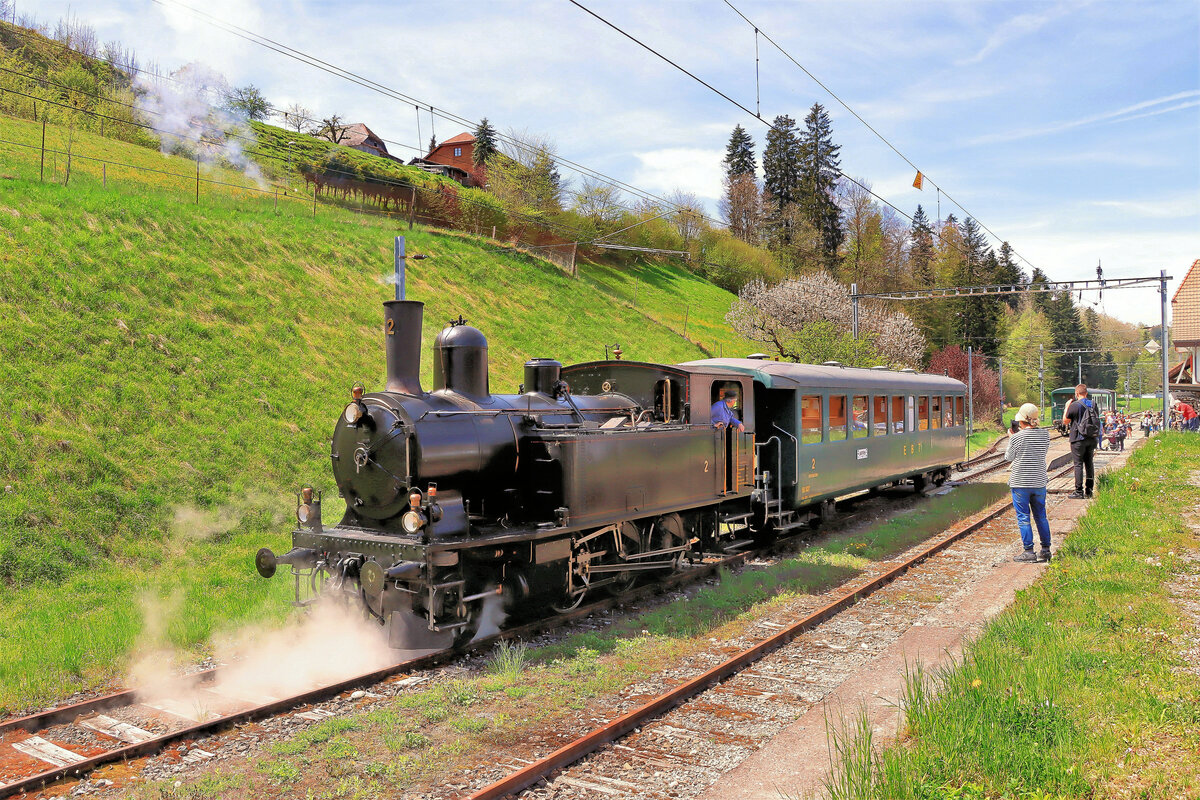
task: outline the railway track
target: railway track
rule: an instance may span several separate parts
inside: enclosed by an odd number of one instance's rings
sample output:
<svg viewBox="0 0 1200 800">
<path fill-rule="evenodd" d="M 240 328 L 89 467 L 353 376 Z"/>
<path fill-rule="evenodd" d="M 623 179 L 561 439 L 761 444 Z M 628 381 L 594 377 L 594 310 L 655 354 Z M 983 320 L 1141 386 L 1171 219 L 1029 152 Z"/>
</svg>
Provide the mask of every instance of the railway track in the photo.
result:
<svg viewBox="0 0 1200 800">
<path fill-rule="evenodd" d="M 735 552 L 712 556 L 662 580 L 549 617 L 508 628 L 497 634 L 479 639 L 463 650 L 437 652 L 399 661 L 390 665 L 279 697 L 223 686 L 222 677 L 233 667 L 220 667 L 199 672 L 147 690 L 128 689 L 68 705 L 0 722 L 0 798 L 37 791 L 59 780 L 81 778 L 102 765 L 153 755 L 167 749 L 172 744 L 212 734 L 242 723 L 279 715 L 402 675 L 429 669 L 469 654 L 486 651 L 501 640 L 527 638 L 626 603 L 634 603 L 665 591 L 696 582 L 804 538 L 801 532 L 764 547 L 753 547 L 748 540 L 734 543 Z M 861 512 L 840 513 L 830 530 L 838 530 L 859 519 Z M 194 747 L 183 758 L 198 763 L 212 755 Z"/>
<path fill-rule="evenodd" d="M 1011 501 L 1005 498 L 956 526 L 935 542 L 886 572 L 848 590 L 833 601 L 752 646 L 595 729 L 543 757 L 468 795 L 466 800 L 495 800 L 516 795 L 645 725 L 686 701 L 712 690 L 719 690 L 721 683 L 736 675 L 804 633 L 831 619 L 901 576 L 910 569 L 978 530 L 1011 508 Z M 1052 472 L 1051 480 L 1065 476 L 1071 467 Z M 601 793 L 612 792 L 613 785 L 597 787 Z"/>
</svg>

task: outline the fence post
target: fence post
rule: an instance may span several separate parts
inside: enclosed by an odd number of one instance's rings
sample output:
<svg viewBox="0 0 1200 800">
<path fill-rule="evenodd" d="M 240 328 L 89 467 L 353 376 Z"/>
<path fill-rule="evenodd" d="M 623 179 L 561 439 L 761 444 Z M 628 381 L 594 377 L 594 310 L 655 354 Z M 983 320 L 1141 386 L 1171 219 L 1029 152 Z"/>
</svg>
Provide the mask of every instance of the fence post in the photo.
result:
<svg viewBox="0 0 1200 800">
<path fill-rule="evenodd" d="M 685 316 L 683 328 L 683 336 L 686 340 L 687 336 L 687 332 L 688 320 L 690 309 L 690 302 L 685 308 Z"/>
<path fill-rule="evenodd" d="M 411 197 L 410 200 L 410 207 L 408 223 L 408 227 L 410 231 L 413 230 L 415 218 L 416 192 L 416 187 L 414 186 L 410 188 Z"/>
<path fill-rule="evenodd" d="M 577 243 L 572 243 L 571 264 L 571 270 L 570 270 L 572 277 L 577 277 L 578 273 L 576 260 L 577 252 Z"/>
<path fill-rule="evenodd" d="M 314 183 L 314 188 L 312 212 L 315 219 L 317 211 L 317 187 Z"/>
<path fill-rule="evenodd" d="M 46 181 L 46 120 L 42 120 L 42 164 L 38 179 L 44 184 Z"/>
<path fill-rule="evenodd" d="M 274 212 L 277 216 L 278 212 L 278 198 L 279 194 L 277 186 L 274 193 Z"/>
<path fill-rule="evenodd" d="M 492 233 L 491 237 L 494 241 L 496 237 L 496 227 L 494 224 L 492 227 Z"/>
</svg>

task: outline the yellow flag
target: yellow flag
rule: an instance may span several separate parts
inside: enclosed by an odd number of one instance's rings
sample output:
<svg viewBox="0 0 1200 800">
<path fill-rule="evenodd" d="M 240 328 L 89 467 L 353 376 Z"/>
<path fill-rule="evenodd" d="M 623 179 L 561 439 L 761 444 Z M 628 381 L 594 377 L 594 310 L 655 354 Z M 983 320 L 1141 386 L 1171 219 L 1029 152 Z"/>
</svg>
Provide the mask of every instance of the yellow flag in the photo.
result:
<svg viewBox="0 0 1200 800">
<path fill-rule="evenodd" d="M 923 190 L 923 183 L 924 177 L 922 173 L 918 171 L 912 185 L 919 190 Z"/>
</svg>

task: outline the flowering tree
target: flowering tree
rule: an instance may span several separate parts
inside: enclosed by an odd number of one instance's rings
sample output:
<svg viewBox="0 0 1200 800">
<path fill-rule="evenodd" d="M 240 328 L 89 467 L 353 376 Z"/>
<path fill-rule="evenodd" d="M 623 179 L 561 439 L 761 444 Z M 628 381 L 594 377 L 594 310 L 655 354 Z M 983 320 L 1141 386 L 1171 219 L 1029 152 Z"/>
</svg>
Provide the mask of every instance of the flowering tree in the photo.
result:
<svg viewBox="0 0 1200 800">
<path fill-rule="evenodd" d="M 973 352 L 971 360 L 971 371 L 974 413 L 976 419 L 999 419 L 1002 410 L 1001 395 L 997 371 L 987 366 L 985 354 L 978 352 Z M 956 345 L 952 345 L 933 354 L 927 372 L 933 374 L 945 374 L 964 383 L 968 382 L 968 357 L 966 352 Z"/>
<path fill-rule="evenodd" d="M 856 365 L 884 364 L 895 367 L 916 367 L 920 361 L 926 341 L 910 318 L 902 313 L 894 312 L 879 304 L 859 302 L 859 341 L 852 337 L 853 306 L 847 288 L 827 273 L 819 272 L 801 278 L 789 279 L 772 286 L 760 280 L 750 282 L 743 287 L 725 318 L 740 334 L 751 340 L 769 345 L 787 360 L 812 363 L 833 360 Z"/>
</svg>

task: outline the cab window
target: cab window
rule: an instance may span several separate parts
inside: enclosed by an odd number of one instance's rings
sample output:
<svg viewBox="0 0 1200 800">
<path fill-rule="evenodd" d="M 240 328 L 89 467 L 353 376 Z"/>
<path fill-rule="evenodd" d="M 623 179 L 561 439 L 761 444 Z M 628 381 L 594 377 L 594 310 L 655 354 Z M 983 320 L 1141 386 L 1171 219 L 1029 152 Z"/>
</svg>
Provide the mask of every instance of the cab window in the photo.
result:
<svg viewBox="0 0 1200 800">
<path fill-rule="evenodd" d="M 830 396 L 829 401 L 829 418 L 828 441 L 844 441 L 847 437 L 847 400 L 845 396 Z"/>
<path fill-rule="evenodd" d="M 854 396 L 853 402 L 852 437 L 856 439 L 867 437 L 869 433 L 868 410 L 868 401 L 866 396 Z"/>
<path fill-rule="evenodd" d="M 801 403 L 801 440 L 804 445 L 818 444 L 822 443 L 822 396 L 802 396 Z"/>
</svg>

